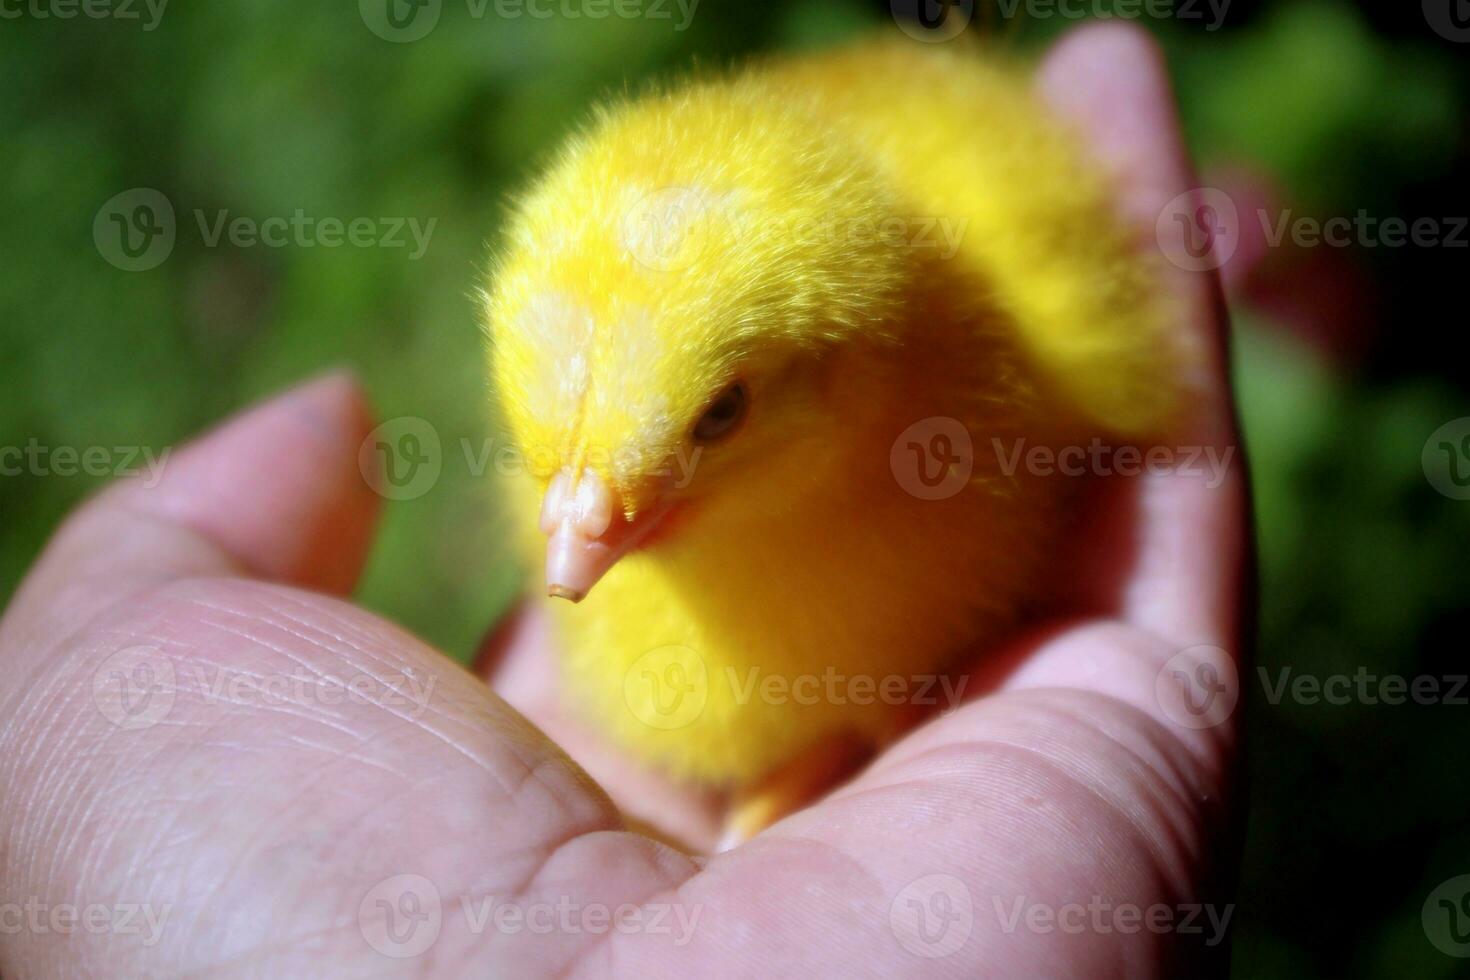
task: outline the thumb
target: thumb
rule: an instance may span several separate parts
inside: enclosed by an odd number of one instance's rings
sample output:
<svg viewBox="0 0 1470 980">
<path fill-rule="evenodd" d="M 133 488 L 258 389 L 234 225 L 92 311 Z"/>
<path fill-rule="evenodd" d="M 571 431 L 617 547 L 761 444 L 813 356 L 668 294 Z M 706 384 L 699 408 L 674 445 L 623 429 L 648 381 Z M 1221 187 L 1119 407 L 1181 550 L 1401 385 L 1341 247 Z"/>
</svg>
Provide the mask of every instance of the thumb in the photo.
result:
<svg viewBox="0 0 1470 980">
<path fill-rule="evenodd" d="M 358 449 L 371 424 L 369 410 L 357 384 L 346 374 L 330 374 L 299 386 L 232 419 L 198 441 L 162 458 L 161 477 L 155 486 L 136 478 L 112 485 L 65 521 L 21 586 L 0 626 L 0 640 L 31 639 L 21 647 L 51 646 L 106 606 L 166 581 L 188 576 L 253 576 L 336 593 L 350 591 L 360 573 L 369 548 L 378 500 L 358 469 Z"/>
</svg>

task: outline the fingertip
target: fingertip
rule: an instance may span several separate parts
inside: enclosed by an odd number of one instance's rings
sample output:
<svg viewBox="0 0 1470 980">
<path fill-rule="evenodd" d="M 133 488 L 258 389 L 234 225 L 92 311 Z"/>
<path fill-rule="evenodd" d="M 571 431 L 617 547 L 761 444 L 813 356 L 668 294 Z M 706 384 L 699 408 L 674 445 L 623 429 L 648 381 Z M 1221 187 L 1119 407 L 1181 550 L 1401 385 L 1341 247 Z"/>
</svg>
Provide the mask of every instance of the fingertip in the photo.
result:
<svg viewBox="0 0 1470 980">
<path fill-rule="evenodd" d="M 1096 19 L 1078 26 L 1066 34 L 1052 47 L 1044 62 L 1043 74 L 1059 71 L 1064 75 L 1082 65 L 1093 66 L 1095 70 L 1129 67 L 1140 72 L 1162 77 L 1165 73 L 1165 61 L 1162 50 L 1149 32 L 1134 21 L 1119 19 Z"/>
<path fill-rule="evenodd" d="M 1035 86 L 1045 101 L 1083 137 L 1087 151 L 1111 178 L 1117 213 L 1151 259 L 1172 317 L 1179 319 L 1183 386 L 1203 400 L 1197 427 L 1217 438 L 1228 426 L 1228 395 L 1225 380 L 1226 315 L 1214 261 L 1201 261 L 1185 250 L 1176 218 L 1191 214 L 1192 202 L 1202 194 L 1182 134 L 1166 58 L 1156 40 L 1140 25 L 1122 21 L 1095 21 L 1075 29 L 1056 44 L 1039 67 Z"/>
<path fill-rule="evenodd" d="M 1037 87 L 1047 102 L 1082 131 L 1094 156 L 1119 178 L 1120 206 L 1126 218 L 1150 229 L 1165 203 L 1189 186 L 1191 171 L 1181 136 L 1166 59 L 1157 43 L 1143 28 L 1127 22 L 1099 21 L 1080 27 L 1063 38 L 1044 59 L 1037 78 Z"/>
<path fill-rule="evenodd" d="M 204 534 L 247 570 L 262 577 L 340 594 L 351 590 L 365 562 L 380 502 L 359 466 L 359 448 L 373 426 L 373 415 L 364 391 L 349 371 L 335 370 L 293 387 L 236 417 L 177 452 L 154 486 L 136 479 L 116 490 L 130 505 Z"/>
<path fill-rule="evenodd" d="M 1106 584 L 1106 601 L 1119 603 L 1122 617 L 1159 635 L 1196 643 L 1199 636 L 1228 637 L 1237 635 L 1250 559 L 1243 476 L 1238 462 L 1226 465 L 1218 483 L 1211 485 L 1181 461 L 1186 453 L 1214 450 L 1225 460 L 1238 460 L 1238 441 L 1228 369 L 1228 320 L 1219 283 L 1217 249 L 1199 252 L 1193 226 L 1202 194 L 1182 136 L 1164 53 L 1146 30 L 1133 23 L 1102 21 L 1081 26 L 1060 40 L 1040 65 L 1035 82 L 1039 95 L 1083 137 L 1087 151 L 1111 178 L 1118 215 L 1126 223 L 1158 276 L 1159 295 L 1183 357 L 1176 379 L 1186 394 L 1185 418 L 1172 436 L 1182 441 L 1178 471 L 1153 475 L 1098 501 L 1077 548 L 1098 566 L 1082 575 Z"/>
</svg>

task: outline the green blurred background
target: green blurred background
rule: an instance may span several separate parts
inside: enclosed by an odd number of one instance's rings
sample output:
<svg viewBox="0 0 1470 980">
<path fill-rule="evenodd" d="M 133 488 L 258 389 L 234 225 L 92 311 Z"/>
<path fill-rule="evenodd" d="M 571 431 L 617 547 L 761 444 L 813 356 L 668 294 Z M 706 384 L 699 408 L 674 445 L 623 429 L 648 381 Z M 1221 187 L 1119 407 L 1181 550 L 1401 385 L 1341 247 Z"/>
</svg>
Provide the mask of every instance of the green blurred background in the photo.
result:
<svg viewBox="0 0 1470 980">
<path fill-rule="evenodd" d="M 392 41 L 382 2 L 259 0 L 168 6 L 158 19 L 139 1 L 135 19 L 36 16 L 36 0 L 6 0 L 0 29 L 0 446 L 170 446 L 252 400 L 324 367 L 347 364 L 364 378 L 381 417 L 427 418 L 444 440 L 444 470 L 430 493 L 390 504 L 361 599 L 463 658 L 509 597 L 516 574 L 501 555 L 495 512 L 461 447 L 487 438 L 473 290 L 509 190 L 526 177 L 599 95 L 655 74 L 770 50 L 825 45 L 862 30 L 896 30 L 887 3 L 701 1 L 687 21 L 672 1 L 666 18 L 504 17 L 467 0 L 444 0 L 438 24 L 418 41 Z M 1245 223 L 1239 250 L 1224 270 L 1235 310 L 1239 386 L 1255 471 L 1262 564 L 1261 668 L 1309 674 L 1448 675 L 1465 672 L 1470 504 L 1436 492 L 1420 459 L 1433 432 L 1470 412 L 1464 310 L 1467 251 L 1451 247 L 1266 247 Z M 1468 214 L 1467 35 L 1427 5 L 1290 0 L 1206 4 L 1182 0 L 1172 15 L 1139 18 L 1166 44 L 1204 182 L 1227 191 L 1246 213 L 1439 218 Z M 1470 706 L 1272 703 L 1250 675 L 1250 821 L 1234 935 L 1239 977 L 1453 976 L 1463 963 L 1433 946 L 1420 919 L 1424 900 L 1440 881 L 1470 871 L 1470 781 L 1452 763 L 1470 733 Z M 436 219 L 426 253 L 409 248 L 210 245 L 195 218 L 287 216 Z M 0 476 L 0 600 L 5 600 L 62 514 L 100 481 L 94 477 Z M 94 242 L 94 219 L 113 196 L 138 187 L 161 191 L 177 211 L 177 242 L 161 265 L 136 273 L 115 267 Z M 1075 22 L 1050 5 L 982 5 L 974 26 L 1023 51 L 1038 48 Z"/>
</svg>

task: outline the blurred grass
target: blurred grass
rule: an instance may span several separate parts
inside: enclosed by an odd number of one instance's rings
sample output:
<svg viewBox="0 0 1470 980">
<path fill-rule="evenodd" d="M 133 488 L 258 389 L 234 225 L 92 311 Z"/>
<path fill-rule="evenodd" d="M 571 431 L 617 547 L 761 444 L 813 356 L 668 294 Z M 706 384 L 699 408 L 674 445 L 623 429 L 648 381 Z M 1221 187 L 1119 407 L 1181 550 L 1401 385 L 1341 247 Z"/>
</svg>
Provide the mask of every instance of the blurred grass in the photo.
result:
<svg viewBox="0 0 1470 980">
<path fill-rule="evenodd" d="M 518 576 L 501 551 L 502 529 L 469 460 L 489 437 L 473 293 L 505 199 L 601 94 L 698 62 L 718 64 L 766 49 L 817 46 L 866 29 L 892 29 L 881 4 L 806 1 L 778 8 L 705 2 L 682 34 L 667 20 L 472 19 L 465 4 L 446 3 L 439 26 L 417 43 L 391 44 L 367 30 L 354 3 L 236 2 L 170 6 L 156 30 L 111 20 L 9 20 L 0 25 L 0 152 L 0 446 L 171 446 L 246 403 L 327 366 L 348 365 L 365 380 L 381 417 L 418 416 L 435 425 L 444 447 L 444 475 L 429 494 L 389 506 L 360 598 L 462 659 L 511 595 Z M 1427 435 L 1467 409 L 1461 358 L 1428 357 L 1402 340 L 1424 320 L 1390 303 L 1377 352 L 1396 369 L 1336 370 L 1257 309 L 1240 317 L 1239 388 L 1255 469 L 1263 571 L 1261 667 L 1308 673 L 1463 673 L 1468 505 L 1435 495 L 1419 468 Z M 1470 790 L 1451 764 L 1467 731 L 1465 708 L 1269 705 L 1251 682 L 1252 811 L 1235 940 L 1239 976 L 1452 976 L 1456 964 L 1428 945 L 1418 924 L 1419 904 L 1438 881 L 1470 869 Z M 1465 68 L 1426 32 L 1385 38 L 1347 4 L 1308 0 L 1249 6 L 1220 33 L 1154 23 L 1172 58 L 1190 138 L 1206 163 L 1247 162 L 1277 177 L 1293 205 L 1321 214 L 1395 213 L 1463 176 Z M 238 216 L 391 217 L 436 221 L 428 253 L 413 261 L 404 249 L 207 246 L 194 214 Z M 90 477 L 0 477 L 0 598 L 7 597 L 62 514 L 97 484 Z M 145 273 L 126 273 L 105 262 L 91 239 L 101 202 L 133 186 L 162 190 L 178 212 L 178 241 L 168 261 Z M 1369 271 L 1386 297 L 1424 294 L 1415 253 L 1381 257 Z M 1057 20 L 1000 26 L 1019 45 L 1039 45 L 1069 24 Z"/>
</svg>

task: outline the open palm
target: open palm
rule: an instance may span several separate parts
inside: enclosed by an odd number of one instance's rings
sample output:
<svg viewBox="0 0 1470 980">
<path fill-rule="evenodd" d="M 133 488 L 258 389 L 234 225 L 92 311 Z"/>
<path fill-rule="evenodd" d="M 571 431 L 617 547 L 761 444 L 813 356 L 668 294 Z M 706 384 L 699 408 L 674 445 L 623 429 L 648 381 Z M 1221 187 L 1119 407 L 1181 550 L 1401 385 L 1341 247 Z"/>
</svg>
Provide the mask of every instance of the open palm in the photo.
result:
<svg viewBox="0 0 1470 980">
<path fill-rule="evenodd" d="M 351 381 L 329 377 L 265 404 L 180 453 L 157 488 L 120 483 L 77 512 L 54 537 L 0 625 L 0 975 L 213 975 L 967 976 L 1140 975 L 1219 966 L 1230 882 L 1235 675 L 1249 562 L 1242 474 L 1232 468 L 1223 484 L 1180 472 L 1101 481 L 1084 539 L 1059 567 L 1057 616 L 983 666 L 971 688 L 989 693 L 918 727 L 847 785 L 731 852 L 698 858 L 659 841 L 666 836 L 705 844 L 713 830 L 709 802 L 628 766 L 562 716 L 536 614 L 520 613 L 497 631 L 478 677 L 381 619 L 344 601 L 369 547 L 376 500 L 358 473 L 358 447 L 372 423 Z M 1191 183 L 1157 53 L 1137 31 L 1091 26 L 1061 43 L 1039 76 L 1048 98 L 1089 132 L 1099 159 L 1119 174 L 1123 208 L 1151 244 L 1157 215 Z M 1178 272 L 1170 284 L 1188 312 L 1179 325 L 1214 351 L 1198 444 L 1224 450 L 1236 443 L 1224 366 L 1224 327 L 1212 274 Z"/>
</svg>

